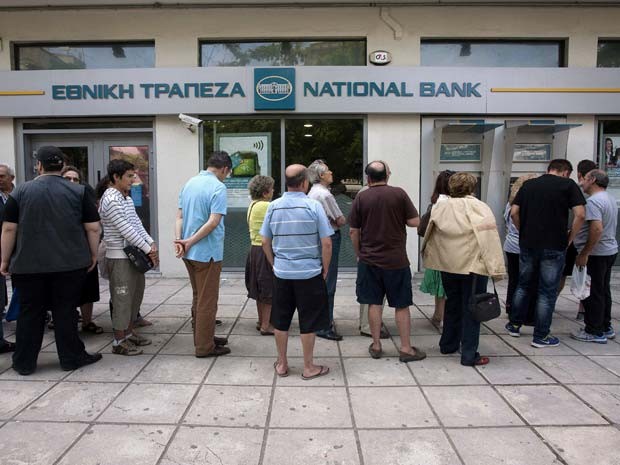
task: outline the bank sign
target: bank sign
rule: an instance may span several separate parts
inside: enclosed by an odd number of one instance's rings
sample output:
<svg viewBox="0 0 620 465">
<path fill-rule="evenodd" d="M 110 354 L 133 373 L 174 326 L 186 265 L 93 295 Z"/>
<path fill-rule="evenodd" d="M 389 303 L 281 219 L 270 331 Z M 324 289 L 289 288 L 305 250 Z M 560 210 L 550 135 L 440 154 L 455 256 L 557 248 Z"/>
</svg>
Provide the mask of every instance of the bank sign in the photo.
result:
<svg viewBox="0 0 620 465">
<path fill-rule="evenodd" d="M 615 87 L 620 80 L 620 69 L 515 69 L 493 68 L 359 67 L 273 67 L 269 68 L 155 68 L 132 70 L 0 71 L 0 117 L 135 115 L 159 115 L 185 113 L 202 115 L 273 113 L 336 114 L 411 113 L 438 114 L 617 114 L 620 107 L 620 89 Z"/>
</svg>

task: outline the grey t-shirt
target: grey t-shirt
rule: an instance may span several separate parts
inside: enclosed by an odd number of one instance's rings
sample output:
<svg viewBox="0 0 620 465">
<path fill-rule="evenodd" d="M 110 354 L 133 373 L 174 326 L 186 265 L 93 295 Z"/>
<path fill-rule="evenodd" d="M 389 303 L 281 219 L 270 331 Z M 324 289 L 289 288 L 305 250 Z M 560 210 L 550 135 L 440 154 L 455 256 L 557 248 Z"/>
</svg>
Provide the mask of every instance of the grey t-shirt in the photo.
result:
<svg viewBox="0 0 620 465">
<path fill-rule="evenodd" d="M 618 209 L 615 198 L 606 191 L 601 191 L 588 198 L 586 206 L 586 220 L 575 238 L 574 242 L 576 247 L 579 252 L 583 249 L 587 241 L 589 231 L 590 221 L 601 221 L 603 226 L 602 236 L 591 252 L 592 256 L 609 256 L 618 253 L 618 245 L 616 239 L 616 233 Z"/>
</svg>

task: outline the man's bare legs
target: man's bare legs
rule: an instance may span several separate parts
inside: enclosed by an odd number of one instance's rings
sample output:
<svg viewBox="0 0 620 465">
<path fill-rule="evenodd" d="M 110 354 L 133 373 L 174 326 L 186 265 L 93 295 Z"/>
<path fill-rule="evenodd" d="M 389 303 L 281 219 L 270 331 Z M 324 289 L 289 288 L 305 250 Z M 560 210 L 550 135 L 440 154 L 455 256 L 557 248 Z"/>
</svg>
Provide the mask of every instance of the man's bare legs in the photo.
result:
<svg viewBox="0 0 620 465">
<path fill-rule="evenodd" d="M 380 334 L 382 321 L 382 317 L 383 309 L 381 305 L 370 304 L 368 308 L 368 319 L 372 337 L 373 341 L 373 350 L 377 351 L 381 350 Z"/>
<path fill-rule="evenodd" d="M 275 369 L 278 374 L 282 375 L 288 372 L 287 348 L 288 340 L 288 331 L 281 331 L 274 328 L 274 332 L 278 356 Z M 302 341 L 303 344 L 303 338 Z"/>
<path fill-rule="evenodd" d="M 395 312 L 395 316 L 397 327 L 399 332 L 400 340 L 400 352 L 411 354 L 415 354 L 415 352 L 411 345 L 410 340 L 411 324 L 410 311 L 408 306 L 404 308 L 397 308 Z"/>
<path fill-rule="evenodd" d="M 300 334 L 301 338 L 302 348 L 304 360 L 304 368 L 302 373 L 304 377 L 311 377 L 321 373 L 322 367 L 314 364 L 313 357 L 313 353 L 316 336 L 314 332 L 310 333 Z"/>
</svg>

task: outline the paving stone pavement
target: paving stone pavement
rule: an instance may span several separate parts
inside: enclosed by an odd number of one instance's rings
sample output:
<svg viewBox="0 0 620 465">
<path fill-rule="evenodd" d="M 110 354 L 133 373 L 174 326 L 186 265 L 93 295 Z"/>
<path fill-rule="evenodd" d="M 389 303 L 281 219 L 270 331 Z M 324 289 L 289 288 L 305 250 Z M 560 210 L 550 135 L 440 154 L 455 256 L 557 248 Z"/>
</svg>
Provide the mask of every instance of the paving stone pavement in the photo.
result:
<svg viewBox="0 0 620 465">
<path fill-rule="evenodd" d="M 369 339 L 359 336 L 353 274 L 341 273 L 336 298 L 336 323 L 345 340 L 338 343 L 318 339 L 315 352 L 319 363 L 330 366 L 330 375 L 311 381 L 301 380 L 302 359 L 297 323 L 292 328 L 289 348 L 291 376 L 279 379 L 273 372 L 275 345 L 271 337 L 260 336 L 255 329 L 256 311 L 254 302 L 246 299 L 242 274 L 228 273 L 222 276 L 218 316 L 224 321 L 217 333 L 229 336 L 232 354 L 218 359 L 195 359 L 188 312 L 192 289 L 185 279 L 148 279 L 143 314 L 155 323 L 142 331 L 155 341 L 140 357 L 112 356 L 107 291 L 102 280 L 102 301 L 95 305 L 96 322 L 107 330 L 103 335 L 82 335 L 89 350 L 103 353 L 103 361 L 70 373 L 59 369 L 52 332 L 47 330 L 37 372 L 28 378 L 17 375 L 10 367 L 10 356 L 0 354 L 0 465 L 211 465 L 337 464 L 342 465 L 483 465 L 620 464 L 620 344 L 614 340 L 605 345 L 586 344 L 571 340 L 567 334 L 581 325 L 574 320 L 578 302 L 565 290 L 558 300 L 552 331 L 562 339 L 559 348 L 536 349 L 529 347 L 531 328 L 519 339 L 504 334 L 505 316 L 483 326 L 479 352 L 492 358 L 488 367 L 461 367 L 458 356 L 440 355 L 438 348 L 439 334 L 429 322 L 434 298 L 415 290 L 412 327 L 413 343 L 429 353 L 427 360 L 406 365 L 398 362 L 398 338 L 392 309 L 385 309 L 384 319 L 394 337 L 383 343 L 387 356 L 379 361 L 368 358 Z M 614 327 L 620 330 L 620 280 L 614 277 Z M 14 340 L 15 323 L 5 323 L 6 338 Z M 498 290 L 505 295 L 505 281 Z"/>
</svg>

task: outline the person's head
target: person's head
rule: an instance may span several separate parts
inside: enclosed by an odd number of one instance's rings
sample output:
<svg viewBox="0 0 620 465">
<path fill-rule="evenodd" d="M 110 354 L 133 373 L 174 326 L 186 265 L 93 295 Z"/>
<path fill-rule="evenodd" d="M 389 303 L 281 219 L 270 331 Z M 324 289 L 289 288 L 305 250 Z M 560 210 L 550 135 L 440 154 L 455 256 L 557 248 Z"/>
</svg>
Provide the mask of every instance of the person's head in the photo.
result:
<svg viewBox="0 0 620 465">
<path fill-rule="evenodd" d="M 550 174 L 562 177 L 569 178 L 573 170 L 572 164 L 568 160 L 564 159 L 553 159 L 549 164 L 547 168 L 547 173 Z"/>
<path fill-rule="evenodd" d="M 613 153 L 613 142 L 611 138 L 606 138 L 605 141 L 605 152 L 609 153 Z"/>
<path fill-rule="evenodd" d="M 2 163 L 0 166 L 0 191 L 8 192 L 13 188 L 12 184 L 15 178 L 15 174 L 13 169 L 7 164 Z"/>
<path fill-rule="evenodd" d="M 525 182 L 529 180 L 537 177 L 539 175 L 533 174 L 527 174 L 519 177 L 514 183 L 511 188 L 508 201 L 510 205 L 512 205 L 517 194 L 520 189 Z"/>
<path fill-rule="evenodd" d="M 581 185 L 586 174 L 591 171 L 597 168 L 597 164 L 592 160 L 584 159 L 579 162 L 577 166 L 577 175 L 579 184 Z"/>
<path fill-rule="evenodd" d="M 223 151 L 213 151 L 210 155 L 207 161 L 207 170 L 211 172 L 221 181 L 225 179 L 231 174 L 232 170 L 232 161 L 230 157 L 227 152 Z"/>
<path fill-rule="evenodd" d="M 436 203 L 440 195 L 449 195 L 449 189 L 448 182 L 450 178 L 454 173 L 454 171 L 449 170 L 445 170 L 440 172 L 436 179 L 436 181 L 433 193 L 431 197 L 431 203 L 434 204 Z"/>
<path fill-rule="evenodd" d="M 376 160 L 378 161 L 373 161 L 368 164 L 365 169 L 365 173 L 367 177 L 369 186 L 370 185 L 383 183 L 387 183 L 388 177 L 388 169 L 386 164 L 382 161 Z"/>
<path fill-rule="evenodd" d="M 299 164 L 295 164 L 287 167 L 285 171 L 285 183 L 288 191 L 295 192 L 302 192 L 307 193 L 309 184 L 307 168 L 304 166 Z"/>
<path fill-rule="evenodd" d="M 268 176 L 256 175 L 250 181 L 248 185 L 248 189 L 252 200 L 269 200 L 273 197 L 274 187 L 275 182 L 273 178 Z"/>
<path fill-rule="evenodd" d="M 82 179 L 81 173 L 79 169 L 74 166 L 70 165 L 65 165 L 61 171 L 61 176 L 71 182 L 79 184 L 81 183 Z"/>
<path fill-rule="evenodd" d="M 311 184 L 318 184 L 320 183 L 326 186 L 332 185 L 333 181 L 333 173 L 328 166 L 324 160 L 319 159 L 311 163 L 308 167 L 308 172 L 309 180 Z"/>
<path fill-rule="evenodd" d="M 110 186 L 110 179 L 108 175 L 105 175 L 104 177 L 100 179 L 95 188 L 95 192 L 97 200 L 99 201 L 103 196 L 105 192 Z"/>
<path fill-rule="evenodd" d="M 458 172 L 450 176 L 448 183 L 450 196 L 456 198 L 463 197 L 471 195 L 475 192 L 477 181 L 476 177 L 470 173 L 462 172 Z"/>
<path fill-rule="evenodd" d="M 121 193 L 125 194 L 130 191 L 131 187 L 135 178 L 135 168 L 133 164 L 125 160 L 120 159 L 110 160 L 107 168 L 107 172 L 110 182 L 111 187 L 118 189 Z"/>
<path fill-rule="evenodd" d="M 595 193 L 606 189 L 609 183 L 609 178 L 605 171 L 598 169 L 594 169 L 589 172 L 584 176 L 583 187 L 584 191 L 588 194 L 591 195 Z"/>
<path fill-rule="evenodd" d="M 58 173 L 63 169 L 65 156 L 59 147 L 51 146 L 43 146 L 37 150 L 35 155 L 37 162 L 36 168 L 39 174 L 48 173 Z"/>
</svg>

